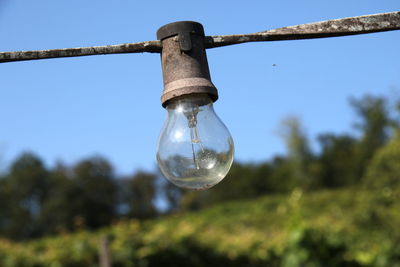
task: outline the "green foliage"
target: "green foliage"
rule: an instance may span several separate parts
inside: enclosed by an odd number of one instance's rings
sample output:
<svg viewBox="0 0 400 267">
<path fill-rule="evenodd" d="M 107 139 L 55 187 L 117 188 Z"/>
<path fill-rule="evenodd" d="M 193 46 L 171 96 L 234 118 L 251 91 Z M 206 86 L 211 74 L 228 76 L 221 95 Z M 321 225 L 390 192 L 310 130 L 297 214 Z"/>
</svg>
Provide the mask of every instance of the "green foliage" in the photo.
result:
<svg viewBox="0 0 400 267">
<path fill-rule="evenodd" d="M 325 235 L 321 234 L 321 232 L 310 229 L 300 229 L 291 233 L 290 234 L 287 247 L 283 255 L 281 265 L 289 267 L 292 266 L 311 266 L 315 267 L 319 266 L 323 267 L 336 266 L 362 266 L 360 263 L 353 259 L 348 259 L 345 254 L 348 253 L 348 248 L 346 243 L 340 240 L 336 241 L 329 240 Z"/>
<path fill-rule="evenodd" d="M 279 266 L 291 267 L 304 266 L 396 266 L 400 264 L 399 250 L 400 234 L 397 230 L 400 220 L 400 189 L 393 189 L 392 194 L 384 196 L 377 191 L 367 191 L 356 187 L 338 190 L 306 193 L 298 188 L 287 195 L 275 195 L 251 200 L 230 202 L 197 212 L 170 216 L 156 220 L 143 222 L 135 220 L 119 223 L 111 227 L 92 233 L 83 231 L 78 233 L 46 238 L 26 243 L 14 243 L 4 240 L 0 240 L 0 266 L 13 267 L 88 266 L 97 266 L 99 242 L 104 235 L 112 236 L 110 248 L 114 266 Z"/>
<path fill-rule="evenodd" d="M 361 136 L 355 148 L 355 159 L 356 165 L 354 166 L 355 170 L 355 174 L 354 178 L 358 181 L 365 175 L 365 166 L 368 165 L 375 152 L 383 145 L 385 144 L 390 136 L 389 134 L 392 126 L 395 125 L 395 120 L 391 118 L 391 113 L 388 108 L 388 101 L 386 98 L 377 96 L 366 95 L 359 99 L 352 99 L 351 104 L 359 117 L 359 122 L 355 125 L 361 132 Z"/>
<path fill-rule="evenodd" d="M 356 164 L 355 160 L 356 158 L 356 146 L 357 140 L 351 136 L 345 135 L 340 135 L 327 134 L 319 136 L 319 140 L 321 145 L 322 151 L 319 157 L 318 162 L 320 166 L 319 174 L 321 186 L 330 188 L 348 186 L 354 184 L 358 179 L 355 178 L 357 174 L 355 170 Z"/>
<path fill-rule="evenodd" d="M 291 183 L 290 189 L 296 187 L 300 187 L 307 188 L 312 187 L 313 183 L 314 183 L 313 178 L 309 171 L 308 167 L 313 159 L 313 155 L 309 146 L 309 142 L 300 122 L 299 118 L 295 117 L 288 117 L 282 121 L 281 134 L 285 142 L 288 153 L 288 157 L 286 164 L 289 170 L 289 174 L 286 179 L 286 183 Z"/>
<path fill-rule="evenodd" d="M 366 185 L 371 188 L 382 188 L 383 190 L 390 191 L 394 188 L 400 186 L 400 136 L 398 132 L 390 142 L 380 149 L 377 152 L 373 158 L 367 170 L 365 181 Z"/>
</svg>

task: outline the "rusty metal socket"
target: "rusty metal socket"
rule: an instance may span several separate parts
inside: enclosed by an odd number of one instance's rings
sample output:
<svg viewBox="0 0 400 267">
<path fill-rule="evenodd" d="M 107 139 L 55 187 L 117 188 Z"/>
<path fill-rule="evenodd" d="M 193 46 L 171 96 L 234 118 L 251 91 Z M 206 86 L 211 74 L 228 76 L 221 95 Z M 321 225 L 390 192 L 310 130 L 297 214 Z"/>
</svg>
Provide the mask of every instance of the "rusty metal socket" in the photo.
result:
<svg viewBox="0 0 400 267">
<path fill-rule="evenodd" d="M 164 87 L 161 99 L 162 105 L 165 109 L 169 100 L 185 95 L 196 94 L 208 94 L 214 103 L 218 98 L 218 93 L 216 88 L 211 81 L 204 43 L 204 31 L 203 27 L 200 23 L 189 21 L 182 21 L 168 24 L 161 27 L 157 32 L 157 38 L 162 41 L 162 51 L 161 56 Z"/>
</svg>

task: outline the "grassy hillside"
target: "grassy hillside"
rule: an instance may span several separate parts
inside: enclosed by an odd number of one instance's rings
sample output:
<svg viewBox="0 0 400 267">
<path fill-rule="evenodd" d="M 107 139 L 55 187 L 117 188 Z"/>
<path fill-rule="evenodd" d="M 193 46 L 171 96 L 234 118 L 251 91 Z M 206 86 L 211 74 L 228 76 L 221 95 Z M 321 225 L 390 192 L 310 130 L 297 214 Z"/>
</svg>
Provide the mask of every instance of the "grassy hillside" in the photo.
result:
<svg viewBox="0 0 400 267">
<path fill-rule="evenodd" d="M 99 241 L 105 235 L 111 239 L 110 247 L 114 266 L 400 266 L 400 190 L 385 189 L 370 191 L 358 188 L 330 191 L 320 191 L 306 194 L 297 189 L 288 195 L 266 196 L 258 199 L 226 203 L 194 213 L 179 214 L 145 222 L 134 221 L 120 222 L 109 228 L 94 232 L 84 231 L 77 233 L 45 238 L 33 242 L 16 244 L 5 240 L 0 240 L 0 266 L 36 267 L 43 266 L 97 266 Z"/>
</svg>

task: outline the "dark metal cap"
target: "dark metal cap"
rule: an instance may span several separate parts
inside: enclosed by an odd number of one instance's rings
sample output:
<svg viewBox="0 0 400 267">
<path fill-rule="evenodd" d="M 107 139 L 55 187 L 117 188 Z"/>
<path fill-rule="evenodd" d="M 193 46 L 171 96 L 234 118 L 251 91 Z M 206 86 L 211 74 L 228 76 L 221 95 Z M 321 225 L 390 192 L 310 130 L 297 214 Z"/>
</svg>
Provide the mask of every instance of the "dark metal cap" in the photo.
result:
<svg viewBox="0 0 400 267">
<path fill-rule="evenodd" d="M 203 26 L 199 23 L 191 21 L 181 21 L 168 24 L 161 27 L 157 32 L 157 38 L 162 41 L 162 54 L 161 52 L 164 87 L 161 99 L 163 107 L 167 106 L 169 101 L 178 97 L 199 94 L 208 94 L 213 101 L 217 101 L 218 93 L 216 88 L 211 81 L 204 44 L 204 31 Z"/>
<path fill-rule="evenodd" d="M 171 37 L 176 35 L 185 33 L 188 34 L 194 34 L 203 36 L 205 35 L 203 26 L 200 23 L 192 21 L 178 21 L 180 22 L 175 22 L 167 24 L 158 29 L 157 34 L 157 39 L 160 40 Z"/>
</svg>

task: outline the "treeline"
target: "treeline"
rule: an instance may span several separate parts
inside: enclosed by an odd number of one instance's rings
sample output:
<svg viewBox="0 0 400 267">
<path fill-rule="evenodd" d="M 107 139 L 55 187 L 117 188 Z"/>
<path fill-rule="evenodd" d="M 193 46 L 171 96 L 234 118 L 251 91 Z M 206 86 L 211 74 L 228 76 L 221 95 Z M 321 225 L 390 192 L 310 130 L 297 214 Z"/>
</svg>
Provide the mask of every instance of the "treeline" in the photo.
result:
<svg viewBox="0 0 400 267">
<path fill-rule="evenodd" d="M 153 218 L 162 214 L 187 210 L 196 210 L 215 203 L 231 200 L 250 198 L 272 193 L 288 192 L 296 188 L 312 190 L 350 186 L 362 183 L 368 166 L 376 151 L 384 145 L 398 128 L 397 109 L 387 98 L 378 96 L 364 96 L 363 98 L 350 100 L 357 115 L 356 129 L 358 133 L 354 135 L 329 133 L 320 135 L 318 139 L 320 147 L 317 153 L 310 148 L 309 140 L 297 118 L 288 118 L 282 122 L 281 133 L 287 147 L 287 155 L 276 157 L 269 161 L 258 164 L 245 164 L 236 162 L 223 182 L 208 191 L 188 191 L 182 190 L 167 182 L 157 171 L 153 173 L 138 172 L 130 177 L 117 177 L 110 163 L 104 158 L 98 156 L 82 160 L 73 166 L 66 166 L 61 163 L 52 168 L 47 168 L 39 157 L 31 153 L 24 153 L 13 162 L 6 173 L 0 179 L 0 236 L 18 240 L 23 240 L 82 229 L 94 229 L 108 225 L 120 220 L 133 218 L 142 219 Z"/>
<path fill-rule="evenodd" d="M 17 158 L 11 166 L 8 174 L 0 180 L 0 235 L 13 239 L 20 240 L 39 237 L 48 234 L 55 234 L 84 228 L 95 229 L 107 225 L 118 219 L 127 218 L 148 218 L 156 216 L 157 212 L 154 202 L 156 195 L 156 176 L 149 173 L 138 173 L 131 177 L 116 177 L 110 164 L 106 159 L 99 157 L 93 157 L 81 161 L 71 168 L 64 166 L 60 164 L 53 169 L 47 169 L 40 158 L 31 153 L 25 153 Z"/>
</svg>

